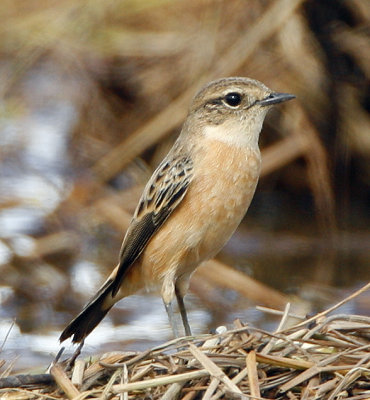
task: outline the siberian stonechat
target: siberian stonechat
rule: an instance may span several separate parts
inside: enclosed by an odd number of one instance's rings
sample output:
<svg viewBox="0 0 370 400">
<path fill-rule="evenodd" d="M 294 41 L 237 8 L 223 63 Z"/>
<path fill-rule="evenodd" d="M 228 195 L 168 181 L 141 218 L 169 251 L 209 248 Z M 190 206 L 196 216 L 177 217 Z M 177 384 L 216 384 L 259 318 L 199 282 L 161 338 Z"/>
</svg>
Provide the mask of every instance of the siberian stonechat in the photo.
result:
<svg viewBox="0 0 370 400">
<path fill-rule="evenodd" d="M 240 77 L 233 77 L 216 80 L 204 86 L 194 98 L 180 135 L 170 151 L 155 171 L 146 185 L 122 244 L 118 264 L 101 288 L 80 313 L 65 329 L 60 336 L 61 341 L 73 335 L 72 342 L 81 342 L 97 325 L 116 302 L 146 287 L 157 285 L 161 287 L 161 295 L 175 336 L 179 336 L 179 331 L 173 317 L 172 302 L 176 296 L 186 335 L 191 333 L 183 298 L 187 291 L 190 277 L 199 264 L 215 256 L 228 240 L 238 226 L 246 212 L 254 195 L 260 172 L 261 159 L 258 143 L 259 136 L 265 116 L 272 105 L 295 98 L 290 94 L 274 92 L 259 81 Z"/>
</svg>

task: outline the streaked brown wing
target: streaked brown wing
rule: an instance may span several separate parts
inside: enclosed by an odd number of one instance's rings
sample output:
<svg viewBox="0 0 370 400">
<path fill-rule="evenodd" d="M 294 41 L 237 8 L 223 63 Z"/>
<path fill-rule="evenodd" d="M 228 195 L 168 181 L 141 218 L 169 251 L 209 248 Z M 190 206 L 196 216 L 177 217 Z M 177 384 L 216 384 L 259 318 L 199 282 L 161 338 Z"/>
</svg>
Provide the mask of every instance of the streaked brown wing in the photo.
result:
<svg viewBox="0 0 370 400">
<path fill-rule="evenodd" d="M 153 235 L 162 225 L 172 212 L 183 199 L 193 176 L 193 164 L 190 157 L 178 156 L 170 159 L 166 158 L 155 171 L 147 184 L 137 207 L 132 221 L 128 229 L 121 248 L 120 254 L 119 269 L 112 285 L 112 296 L 114 297 L 118 291 L 125 274 L 140 255 Z"/>
</svg>

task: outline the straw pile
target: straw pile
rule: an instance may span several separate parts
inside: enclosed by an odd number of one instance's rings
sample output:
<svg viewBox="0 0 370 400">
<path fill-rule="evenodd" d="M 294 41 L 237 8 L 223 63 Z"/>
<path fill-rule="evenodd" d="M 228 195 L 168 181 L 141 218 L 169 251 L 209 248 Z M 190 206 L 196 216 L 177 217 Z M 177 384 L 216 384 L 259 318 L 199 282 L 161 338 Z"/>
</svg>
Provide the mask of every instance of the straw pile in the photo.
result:
<svg viewBox="0 0 370 400">
<path fill-rule="evenodd" d="M 357 400 L 370 398 L 370 317 L 355 315 L 327 315 L 331 311 L 370 288 L 369 284 L 328 310 L 289 328 L 284 328 L 289 318 L 289 308 L 287 307 L 276 332 L 271 333 L 242 324 L 239 320 L 234 321 L 235 329 L 227 331 L 223 329 L 219 334 L 177 339 L 142 353 L 124 352 L 111 353 L 94 360 L 77 360 L 72 371 L 65 372 L 68 368 L 67 362 L 55 363 L 50 369 L 50 374 L 4 378 L 0 380 L 0 387 L 14 386 L 12 389 L 1 389 L 3 399 L 72 399 L 77 400 L 97 398 L 104 399 L 177 399 L 188 400 L 200 398 L 204 400 L 229 399 L 348 399 Z"/>
</svg>

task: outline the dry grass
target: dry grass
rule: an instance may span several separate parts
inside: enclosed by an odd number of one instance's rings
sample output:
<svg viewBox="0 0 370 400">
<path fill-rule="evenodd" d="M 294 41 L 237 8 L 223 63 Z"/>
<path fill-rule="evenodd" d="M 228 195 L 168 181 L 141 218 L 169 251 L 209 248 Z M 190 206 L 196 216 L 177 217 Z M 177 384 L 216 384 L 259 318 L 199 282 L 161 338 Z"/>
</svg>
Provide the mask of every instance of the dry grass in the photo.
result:
<svg viewBox="0 0 370 400">
<path fill-rule="evenodd" d="M 201 398 L 205 400 L 228 399 L 340 399 L 344 398 L 354 400 L 367 399 L 370 395 L 370 317 L 356 315 L 327 315 L 332 311 L 370 288 L 370 283 L 330 309 L 286 329 L 290 314 L 287 306 L 277 331 L 271 333 L 242 324 L 239 320 L 234 322 L 235 329 L 229 330 L 219 328 L 221 333 L 187 338 L 177 339 L 141 353 L 117 352 L 104 355 L 93 360 L 76 360 L 73 370 L 65 372 L 66 362 L 55 364 L 50 368 L 50 375 L 8 377 L 0 379 L 0 387 L 12 387 L 0 390 L 3 399 L 90 399 L 94 398 L 105 399 L 177 399 L 188 400 Z"/>
</svg>

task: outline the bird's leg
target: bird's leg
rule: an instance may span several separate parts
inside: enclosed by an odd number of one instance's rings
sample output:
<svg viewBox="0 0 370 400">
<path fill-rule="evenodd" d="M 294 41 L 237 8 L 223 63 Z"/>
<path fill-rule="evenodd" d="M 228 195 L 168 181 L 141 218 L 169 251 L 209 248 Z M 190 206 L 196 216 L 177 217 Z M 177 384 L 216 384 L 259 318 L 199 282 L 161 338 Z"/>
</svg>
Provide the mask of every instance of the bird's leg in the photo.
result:
<svg viewBox="0 0 370 400">
<path fill-rule="evenodd" d="M 181 292 L 181 291 L 176 284 L 175 288 L 175 292 L 178 305 L 182 320 L 186 336 L 190 336 L 192 335 L 190 327 L 188 320 L 187 314 L 184 302 L 184 297 Z"/>
<path fill-rule="evenodd" d="M 77 358 L 81 353 L 82 348 L 84 344 L 84 339 L 82 339 L 77 348 L 70 359 L 69 358 L 67 366 L 66 370 L 68 371 L 71 370 Z"/>
<path fill-rule="evenodd" d="M 163 299 L 164 304 L 168 317 L 173 333 L 176 338 L 178 338 L 180 337 L 178 328 L 176 323 L 174 314 L 172 306 L 172 302 L 167 302 L 164 300 Z"/>
</svg>

